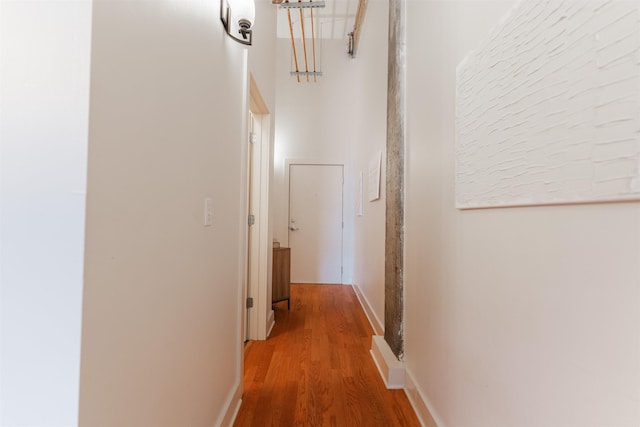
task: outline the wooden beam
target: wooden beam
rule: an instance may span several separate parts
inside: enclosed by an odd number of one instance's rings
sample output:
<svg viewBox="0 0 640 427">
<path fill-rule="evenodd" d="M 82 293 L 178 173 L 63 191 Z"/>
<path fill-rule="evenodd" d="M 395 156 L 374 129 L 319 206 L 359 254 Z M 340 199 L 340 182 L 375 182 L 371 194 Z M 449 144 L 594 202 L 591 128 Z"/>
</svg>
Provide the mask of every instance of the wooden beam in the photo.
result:
<svg viewBox="0 0 640 427">
<path fill-rule="evenodd" d="M 310 11 L 311 28 L 312 32 L 312 44 L 313 62 L 314 82 L 317 82 L 316 69 L 316 59 L 315 38 L 315 28 L 314 24 L 313 7 Z"/>
<path fill-rule="evenodd" d="M 365 17 L 367 7 L 368 3 L 368 0 L 359 0 L 359 2 L 354 25 L 352 32 L 349 35 L 350 39 L 349 48 L 349 54 L 352 58 L 356 56 L 357 51 L 360 39 L 362 28 Z"/>
<path fill-rule="evenodd" d="M 301 32 L 301 36 L 303 45 L 303 49 L 305 66 L 305 70 L 307 73 L 309 72 L 307 55 L 306 40 L 304 22 L 304 20 L 303 11 L 301 7 L 300 12 Z M 309 77 L 307 74 L 307 82 L 309 81 Z M 301 0 L 298 1 L 301 2 Z"/>
<path fill-rule="evenodd" d="M 299 70 L 296 51 L 295 42 L 293 31 L 292 21 L 291 16 L 290 9 L 287 9 L 288 20 L 290 32 L 291 41 L 292 45 L 292 49 L 295 65 L 295 69 L 296 73 L 300 71 Z M 297 81 L 300 82 L 300 78 L 298 74 L 297 79 Z M 286 0 L 287 4 L 290 0 Z"/>
<path fill-rule="evenodd" d="M 397 358 L 402 361 L 404 353 L 403 328 L 404 300 L 404 258 L 403 254 L 404 234 L 404 185 L 405 163 L 405 72 L 406 66 L 404 52 L 405 39 L 404 14 L 404 0 L 390 0 L 389 31 L 387 111 L 386 211 L 385 254 L 385 340 Z"/>
</svg>

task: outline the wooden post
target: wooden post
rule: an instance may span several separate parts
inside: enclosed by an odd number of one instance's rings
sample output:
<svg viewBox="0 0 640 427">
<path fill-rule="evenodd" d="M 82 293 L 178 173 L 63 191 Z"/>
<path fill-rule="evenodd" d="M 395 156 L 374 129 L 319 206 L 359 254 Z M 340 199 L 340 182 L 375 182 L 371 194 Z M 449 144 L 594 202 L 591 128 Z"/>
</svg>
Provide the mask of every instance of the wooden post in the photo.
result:
<svg viewBox="0 0 640 427">
<path fill-rule="evenodd" d="M 405 18 L 405 0 L 390 0 L 389 9 L 388 81 L 386 183 L 386 221 L 385 256 L 385 340 L 395 355 L 401 360 L 404 354 L 403 331 L 404 294 L 403 287 L 404 198 L 405 134 Z"/>
</svg>

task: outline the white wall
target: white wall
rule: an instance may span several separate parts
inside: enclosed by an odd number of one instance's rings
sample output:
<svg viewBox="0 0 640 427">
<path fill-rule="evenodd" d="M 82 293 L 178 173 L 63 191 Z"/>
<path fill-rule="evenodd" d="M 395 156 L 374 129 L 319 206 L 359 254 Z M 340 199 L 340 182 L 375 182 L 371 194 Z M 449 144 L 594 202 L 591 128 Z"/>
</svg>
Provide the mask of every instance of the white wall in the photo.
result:
<svg viewBox="0 0 640 427">
<path fill-rule="evenodd" d="M 354 285 L 358 286 L 372 310 L 373 322 L 376 326 L 376 333 L 381 334 L 384 326 L 384 276 L 385 254 L 385 199 L 386 143 L 388 25 L 389 6 L 387 0 L 375 0 L 369 2 L 358 51 L 354 62 L 357 68 L 357 83 L 359 87 L 361 103 L 356 111 L 357 117 L 356 126 L 358 133 L 356 140 L 355 171 L 355 186 L 358 186 L 360 172 L 363 172 L 363 187 L 362 216 L 356 216 L 354 231 Z M 373 202 L 368 201 L 369 186 L 368 181 L 369 162 L 381 152 L 382 154 L 382 167 L 380 189 L 381 198 Z"/>
<path fill-rule="evenodd" d="M 640 424 L 640 365 L 640 204 L 622 203 L 458 211 L 454 207 L 455 67 L 468 51 L 481 41 L 515 3 L 510 1 L 417 1 L 408 1 L 407 18 L 408 37 L 407 56 L 408 165 L 406 210 L 405 363 L 442 426 L 603 426 L 635 426 Z"/>
<path fill-rule="evenodd" d="M 220 25 L 218 1 L 95 2 L 93 27 L 86 254 L 80 405 L 80 426 L 211 426 L 219 423 L 241 381 L 241 296 L 245 273 L 246 235 L 246 185 L 247 49 L 228 37 Z M 203 197 L 213 198 L 213 227 L 203 227 Z"/>
<path fill-rule="evenodd" d="M 249 51 L 249 70 L 253 75 L 260 89 L 262 97 L 270 111 L 273 120 L 274 119 L 276 90 L 276 40 L 275 36 L 277 13 L 277 6 L 272 4 L 270 0 L 255 0 L 256 10 L 256 22 L 253 28 L 253 44 Z"/>
<path fill-rule="evenodd" d="M 344 164 L 345 178 L 343 205 L 344 209 L 343 260 L 343 283 L 351 283 L 353 276 L 354 179 L 354 166 L 353 162 L 354 142 L 359 138 L 358 111 L 367 100 L 361 97 L 359 67 L 346 55 L 346 40 L 322 40 L 321 68 L 324 74 L 317 83 L 297 82 L 295 77 L 290 76 L 291 43 L 289 39 L 279 39 L 277 47 L 277 86 L 274 161 L 274 185 L 272 199 L 274 210 L 274 237 L 284 246 L 288 246 L 288 184 L 285 180 L 285 160 L 299 160 L 318 163 Z"/>
<path fill-rule="evenodd" d="M 0 4 L 0 75 L 1 220 L 0 289 L 1 331 L 0 342 L 0 424 L 7 426 L 70 426 L 77 424 L 85 205 L 91 15 L 91 1 L 61 2 L 32 1 L 28 2 L 3 0 Z"/>
</svg>

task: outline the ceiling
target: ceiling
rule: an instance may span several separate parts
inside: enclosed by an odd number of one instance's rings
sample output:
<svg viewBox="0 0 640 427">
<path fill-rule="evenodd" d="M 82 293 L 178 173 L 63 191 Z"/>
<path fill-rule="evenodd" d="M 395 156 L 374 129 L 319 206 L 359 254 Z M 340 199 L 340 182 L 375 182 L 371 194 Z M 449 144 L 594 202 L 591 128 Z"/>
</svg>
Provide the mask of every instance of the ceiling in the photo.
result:
<svg viewBox="0 0 640 427">
<path fill-rule="evenodd" d="M 325 8 L 313 8 L 315 30 L 317 39 L 338 39 L 347 40 L 347 34 L 353 30 L 359 0 L 325 0 Z M 290 31 L 287 10 L 278 8 L 277 29 L 277 34 L 278 38 L 290 38 Z M 295 9 L 290 9 L 294 38 L 300 40 L 302 32 L 301 28 L 300 9 Z M 303 9 L 305 34 L 306 38 L 311 38 L 311 23 L 309 9 Z M 291 0 L 292 4 L 296 0 Z"/>
</svg>

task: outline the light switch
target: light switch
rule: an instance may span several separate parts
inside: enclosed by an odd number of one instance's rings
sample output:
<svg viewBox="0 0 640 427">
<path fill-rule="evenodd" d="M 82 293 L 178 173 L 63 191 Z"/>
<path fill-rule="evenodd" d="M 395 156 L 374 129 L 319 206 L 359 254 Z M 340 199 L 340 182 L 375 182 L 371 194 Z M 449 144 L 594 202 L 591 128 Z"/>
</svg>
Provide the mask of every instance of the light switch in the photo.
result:
<svg viewBox="0 0 640 427">
<path fill-rule="evenodd" d="M 205 198 L 204 199 L 204 226 L 211 226 L 213 222 L 213 202 L 212 198 L 207 197 Z"/>
</svg>

